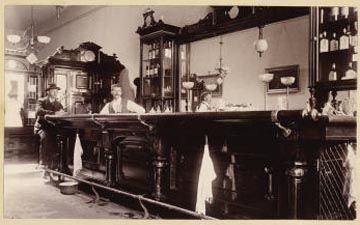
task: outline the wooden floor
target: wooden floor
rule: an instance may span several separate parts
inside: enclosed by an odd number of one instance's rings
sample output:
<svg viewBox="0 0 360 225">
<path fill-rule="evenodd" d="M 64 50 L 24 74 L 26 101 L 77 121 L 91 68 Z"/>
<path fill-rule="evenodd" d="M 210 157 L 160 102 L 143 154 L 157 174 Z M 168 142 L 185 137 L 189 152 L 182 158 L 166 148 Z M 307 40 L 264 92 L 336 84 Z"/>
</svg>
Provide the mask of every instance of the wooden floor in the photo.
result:
<svg viewBox="0 0 360 225">
<path fill-rule="evenodd" d="M 88 194 L 80 191 L 73 195 L 64 195 L 60 193 L 59 189 L 52 184 L 49 180 L 43 179 L 41 170 L 36 169 L 36 164 L 34 160 L 16 157 L 6 159 L 4 167 L 4 218 L 9 219 L 13 218 L 32 219 L 46 218 L 57 219 L 63 218 L 82 219 L 143 219 L 143 212 L 128 208 L 112 202 L 101 200 L 96 203 L 92 202 L 94 196 Z"/>
</svg>

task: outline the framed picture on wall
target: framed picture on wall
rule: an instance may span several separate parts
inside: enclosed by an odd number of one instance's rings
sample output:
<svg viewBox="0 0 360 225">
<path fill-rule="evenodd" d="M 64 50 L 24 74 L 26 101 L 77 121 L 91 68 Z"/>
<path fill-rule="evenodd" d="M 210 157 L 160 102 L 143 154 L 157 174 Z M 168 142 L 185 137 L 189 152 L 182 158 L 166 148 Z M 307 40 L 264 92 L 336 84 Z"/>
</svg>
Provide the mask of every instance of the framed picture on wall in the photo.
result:
<svg viewBox="0 0 360 225">
<path fill-rule="evenodd" d="M 219 79 L 219 75 L 217 74 L 212 74 L 208 75 L 199 75 L 198 78 L 199 79 L 203 81 L 204 81 L 205 89 L 209 92 L 211 92 L 213 97 L 220 97 L 222 96 L 223 88 L 223 83 L 219 84 L 217 82 L 218 77 Z M 209 88 L 206 88 L 207 87 Z"/>
<path fill-rule="evenodd" d="M 289 87 L 289 92 L 297 92 L 300 90 L 299 87 L 299 65 L 291 65 L 287 66 L 283 66 L 270 68 L 266 68 L 265 71 L 266 73 L 270 73 L 274 74 L 273 79 L 268 83 L 267 92 L 268 94 L 277 93 L 286 93 L 286 86 L 281 82 L 281 78 L 284 77 L 294 77 L 294 82 Z"/>
<path fill-rule="evenodd" d="M 89 80 L 88 82 L 88 76 L 80 74 L 79 74 L 77 75 L 76 76 L 76 88 L 79 89 L 87 89 L 88 87 Z"/>
</svg>

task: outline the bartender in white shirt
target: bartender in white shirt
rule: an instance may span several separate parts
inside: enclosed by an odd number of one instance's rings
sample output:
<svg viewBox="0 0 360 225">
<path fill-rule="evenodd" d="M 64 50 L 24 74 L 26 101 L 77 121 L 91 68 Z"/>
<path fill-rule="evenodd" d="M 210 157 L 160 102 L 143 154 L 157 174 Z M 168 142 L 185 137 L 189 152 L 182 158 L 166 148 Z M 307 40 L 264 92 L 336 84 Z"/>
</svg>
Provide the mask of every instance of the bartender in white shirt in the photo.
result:
<svg viewBox="0 0 360 225">
<path fill-rule="evenodd" d="M 137 113 L 145 113 L 145 109 L 141 106 L 130 100 L 125 98 L 122 98 L 122 89 L 120 85 L 119 84 L 115 84 L 111 86 L 111 93 L 113 97 L 113 100 L 105 105 L 101 111 L 100 114 L 105 114 L 124 113 L 128 113 L 132 112 Z"/>
<path fill-rule="evenodd" d="M 207 92 L 205 92 L 201 94 L 201 102 L 196 109 L 196 112 L 205 112 L 212 111 L 211 104 L 211 102 L 212 98 L 211 93 Z"/>
</svg>

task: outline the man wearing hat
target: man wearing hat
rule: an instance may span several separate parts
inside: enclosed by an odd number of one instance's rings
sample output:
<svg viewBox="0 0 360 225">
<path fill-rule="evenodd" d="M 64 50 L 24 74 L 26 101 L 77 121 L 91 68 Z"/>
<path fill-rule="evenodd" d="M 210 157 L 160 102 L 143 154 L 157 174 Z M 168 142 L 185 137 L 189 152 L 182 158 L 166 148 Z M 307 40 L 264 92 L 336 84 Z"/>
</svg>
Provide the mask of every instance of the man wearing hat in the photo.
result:
<svg viewBox="0 0 360 225">
<path fill-rule="evenodd" d="M 53 128 L 51 124 L 47 123 L 43 116 L 48 115 L 61 114 L 65 113 L 65 112 L 61 103 L 57 99 L 58 90 L 61 89 L 55 85 L 57 84 L 50 83 L 46 90 L 47 94 L 44 98 L 40 98 L 37 103 L 36 121 L 34 127 L 34 134 L 38 136 L 40 141 L 39 146 L 39 165 L 41 166 L 50 164 L 51 150 L 56 149 L 55 134 L 53 136 L 52 128 Z"/>
</svg>

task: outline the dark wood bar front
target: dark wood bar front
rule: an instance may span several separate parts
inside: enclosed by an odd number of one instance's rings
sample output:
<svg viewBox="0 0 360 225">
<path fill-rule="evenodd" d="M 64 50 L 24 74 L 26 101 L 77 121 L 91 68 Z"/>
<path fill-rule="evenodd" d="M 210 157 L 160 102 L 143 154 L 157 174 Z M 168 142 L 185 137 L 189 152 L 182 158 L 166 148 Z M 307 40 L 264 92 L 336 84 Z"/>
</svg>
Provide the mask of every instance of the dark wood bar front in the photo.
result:
<svg viewBox="0 0 360 225">
<path fill-rule="evenodd" d="M 205 137 L 208 136 L 210 153 L 216 173 L 216 179 L 212 181 L 213 201 L 207 205 L 207 215 L 219 218 L 240 219 L 268 219 L 272 218 L 285 219 L 321 219 L 325 218 L 342 219 L 355 219 L 355 213 L 346 206 L 347 199 L 341 195 L 344 178 L 333 180 L 332 174 L 344 173 L 339 166 L 345 161 L 345 155 L 338 152 L 350 145 L 356 146 L 356 118 L 344 116 L 305 116 L 301 110 L 285 110 L 280 111 L 207 112 L 203 113 L 184 113 L 92 115 L 46 116 L 46 120 L 54 126 L 57 132 L 58 149 L 52 151 L 52 162 L 56 169 L 69 174 L 73 163 L 72 159 L 75 139 L 75 133 L 79 133 L 83 148 L 81 175 L 106 185 L 138 194 L 143 194 L 151 198 L 195 211 L 197 187 L 202 155 L 204 151 Z M 332 209 L 332 204 L 341 204 Z"/>
</svg>

